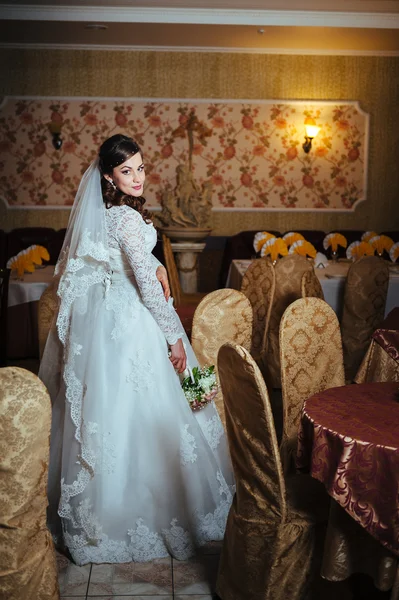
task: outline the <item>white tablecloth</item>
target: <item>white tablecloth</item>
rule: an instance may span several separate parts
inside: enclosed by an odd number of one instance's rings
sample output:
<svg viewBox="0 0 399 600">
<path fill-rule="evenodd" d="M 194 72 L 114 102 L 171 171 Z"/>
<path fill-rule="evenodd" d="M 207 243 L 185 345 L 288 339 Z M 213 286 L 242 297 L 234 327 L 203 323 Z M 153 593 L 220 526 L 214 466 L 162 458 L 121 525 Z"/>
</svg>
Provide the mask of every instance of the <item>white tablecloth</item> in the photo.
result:
<svg viewBox="0 0 399 600">
<path fill-rule="evenodd" d="M 345 279 L 350 265 L 349 261 L 330 262 L 326 268 L 320 269 L 315 269 L 316 274 L 321 284 L 326 302 L 333 308 L 340 319 L 343 303 L 343 299 Z M 394 264 L 390 264 L 390 276 L 388 292 L 385 310 L 385 316 L 394 308 L 399 305 L 399 265 Z M 233 260 L 231 264 L 226 284 L 226 287 L 229 287 L 240 290 L 243 276 L 252 260 Z"/>
<path fill-rule="evenodd" d="M 46 288 L 51 283 L 54 272 L 54 266 L 49 265 L 43 268 L 38 268 L 32 273 L 25 273 L 22 279 L 17 279 L 16 274 L 13 273 L 10 279 L 8 295 L 8 306 L 11 307 L 30 302 L 38 301 Z"/>
</svg>

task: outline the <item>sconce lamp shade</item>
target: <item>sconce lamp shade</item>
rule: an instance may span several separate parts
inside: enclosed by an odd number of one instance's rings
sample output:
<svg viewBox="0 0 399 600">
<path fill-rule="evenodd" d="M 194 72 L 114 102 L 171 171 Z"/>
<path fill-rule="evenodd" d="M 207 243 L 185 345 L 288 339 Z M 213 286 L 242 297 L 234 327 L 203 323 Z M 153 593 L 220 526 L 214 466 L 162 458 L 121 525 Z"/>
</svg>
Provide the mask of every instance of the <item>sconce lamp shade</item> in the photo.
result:
<svg viewBox="0 0 399 600">
<path fill-rule="evenodd" d="M 306 137 L 312 138 L 316 137 L 320 130 L 320 127 L 319 127 L 315 125 L 306 124 L 305 127 Z"/>
<path fill-rule="evenodd" d="M 309 152 L 312 146 L 312 141 L 314 137 L 316 137 L 320 130 L 320 126 L 317 126 L 313 118 L 307 117 L 305 120 L 305 141 L 302 147 L 306 153 L 310 153 Z"/>
</svg>

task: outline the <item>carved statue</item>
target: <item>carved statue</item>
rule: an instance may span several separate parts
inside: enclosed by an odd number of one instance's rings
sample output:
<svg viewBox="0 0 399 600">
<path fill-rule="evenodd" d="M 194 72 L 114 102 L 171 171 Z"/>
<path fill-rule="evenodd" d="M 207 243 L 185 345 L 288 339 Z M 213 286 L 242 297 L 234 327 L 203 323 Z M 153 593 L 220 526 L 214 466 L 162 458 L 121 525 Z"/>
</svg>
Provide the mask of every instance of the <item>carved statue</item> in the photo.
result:
<svg viewBox="0 0 399 600">
<path fill-rule="evenodd" d="M 177 184 L 174 190 L 166 190 L 162 196 L 162 211 L 159 218 L 165 226 L 193 227 L 200 228 L 211 228 L 212 186 L 211 182 L 205 182 L 200 190 L 195 182 L 189 166 L 185 165 L 179 165 L 176 169 L 176 176 Z"/>
</svg>

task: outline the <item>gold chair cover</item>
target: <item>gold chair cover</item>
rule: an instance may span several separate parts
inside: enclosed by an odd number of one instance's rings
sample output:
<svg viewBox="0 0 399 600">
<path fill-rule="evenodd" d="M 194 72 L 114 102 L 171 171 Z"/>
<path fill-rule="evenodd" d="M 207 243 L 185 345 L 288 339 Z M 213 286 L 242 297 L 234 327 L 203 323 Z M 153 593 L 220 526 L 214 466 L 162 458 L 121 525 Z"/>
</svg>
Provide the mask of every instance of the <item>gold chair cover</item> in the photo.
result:
<svg viewBox="0 0 399 600">
<path fill-rule="evenodd" d="M 310 580 L 315 533 L 314 518 L 300 504 L 296 486 L 290 484 L 303 476 L 296 476 L 288 480 L 284 479 L 272 413 L 267 390 L 260 371 L 250 353 L 240 346 L 226 344 L 219 350 L 218 367 L 225 405 L 227 432 L 237 489 L 229 514 L 219 566 L 216 592 L 225 600 L 304 600 Z"/>
<path fill-rule="evenodd" d="M 38 309 L 38 324 L 39 346 L 39 356 L 42 357 L 47 339 L 58 304 L 56 293 L 56 287 L 53 281 L 44 291 L 39 300 Z"/>
<path fill-rule="evenodd" d="M 367 256 L 356 261 L 349 267 L 345 286 L 343 312 L 341 324 L 345 371 L 346 381 L 353 381 L 370 343 L 373 332 L 380 326 L 383 321 L 389 281 L 389 269 L 387 264 L 380 258 L 376 256 Z"/>
<path fill-rule="evenodd" d="M 286 308 L 293 302 L 302 297 L 301 286 L 303 274 L 307 271 L 313 270 L 313 264 L 304 257 L 296 254 L 291 254 L 278 260 L 275 266 L 275 292 L 270 317 L 270 321 L 266 357 L 267 367 L 268 371 L 267 382 L 274 388 L 281 388 L 281 374 L 279 344 L 279 331 L 281 318 Z"/>
<path fill-rule="evenodd" d="M 312 270 L 304 271 L 301 282 L 301 294 L 303 298 L 310 297 L 315 297 L 324 300 L 324 295 L 322 287 L 320 282 L 313 268 Z"/>
<path fill-rule="evenodd" d="M 287 308 L 282 318 L 280 328 L 280 350 L 282 381 L 283 419 L 283 432 L 281 444 L 281 455 L 285 472 L 293 471 L 297 447 L 297 437 L 303 403 L 309 397 L 316 393 L 332 387 L 345 386 L 342 345 L 339 323 L 334 310 L 322 299 L 312 297 L 296 300 Z"/>
<path fill-rule="evenodd" d="M 251 354 L 255 359 L 259 363 L 264 356 L 266 349 L 268 329 L 275 287 L 275 272 L 271 261 L 267 258 L 261 258 L 253 261 L 249 266 L 245 273 L 242 281 L 241 290 L 247 297 L 251 304 L 253 312 L 253 328 L 251 348 Z"/>
<path fill-rule="evenodd" d="M 249 350 L 251 346 L 252 330 L 252 321 L 253 317 L 251 304 L 245 295 L 237 290 L 229 289 L 221 289 L 209 293 L 199 304 L 194 315 L 191 339 L 192 347 L 201 366 L 212 365 L 217 366 L 217 358 L 219 349 L 224 343 L 229 342 L 237 343 Z M 225 419 L 222 393 L 220 389 L 214 401 L 224 426 Z"/>
<path fill-rule="evenodd" d="M 0 597 L 9 600 L 55 600 L 59 598 L 56 559 L 52 539 L 46 525 L 47 493 L 47 483 L 51 413 L 50 399 L 46 388 L 36 375 L 23 369 L 14 367 L 0 368 L 0 470 L 1 480 L 0 503 Z"/>
</svg>

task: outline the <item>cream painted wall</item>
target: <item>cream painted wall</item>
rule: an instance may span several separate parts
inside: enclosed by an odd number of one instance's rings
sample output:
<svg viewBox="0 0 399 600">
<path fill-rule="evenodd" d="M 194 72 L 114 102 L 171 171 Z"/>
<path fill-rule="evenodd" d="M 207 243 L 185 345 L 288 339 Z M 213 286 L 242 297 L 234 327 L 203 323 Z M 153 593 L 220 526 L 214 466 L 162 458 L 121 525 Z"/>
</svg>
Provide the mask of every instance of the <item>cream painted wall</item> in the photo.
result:
<svg viewBox="0 0 399 600">
<path fill-rule="evenodd" d="M 273 229 L 282 230 L 313 228 L 328 230 L 337 229 L 373 229 L 377 231 L 399 229 L 399 58 L 378 57 L 308 56 L 207 53 L 138 52 L 58 50 L 23 50 L 10 49 L 2 51 L 0 59 L 0 95 L 15 95 L 154 97 L 211 98 L 359 100 L 363 109 L 370 114 L 370 145 L 368 199 L 358 207 L 353 214 L 267 212 L 213 213 L 214 234 L 231 234 L 244 229 Z M 16 227 L 35 226 L 66 227 L 69 211 L 59 210 L 6 210 L 1 202 L 0 211 L 1 228 L 8 230 Z"/>
</svg>

